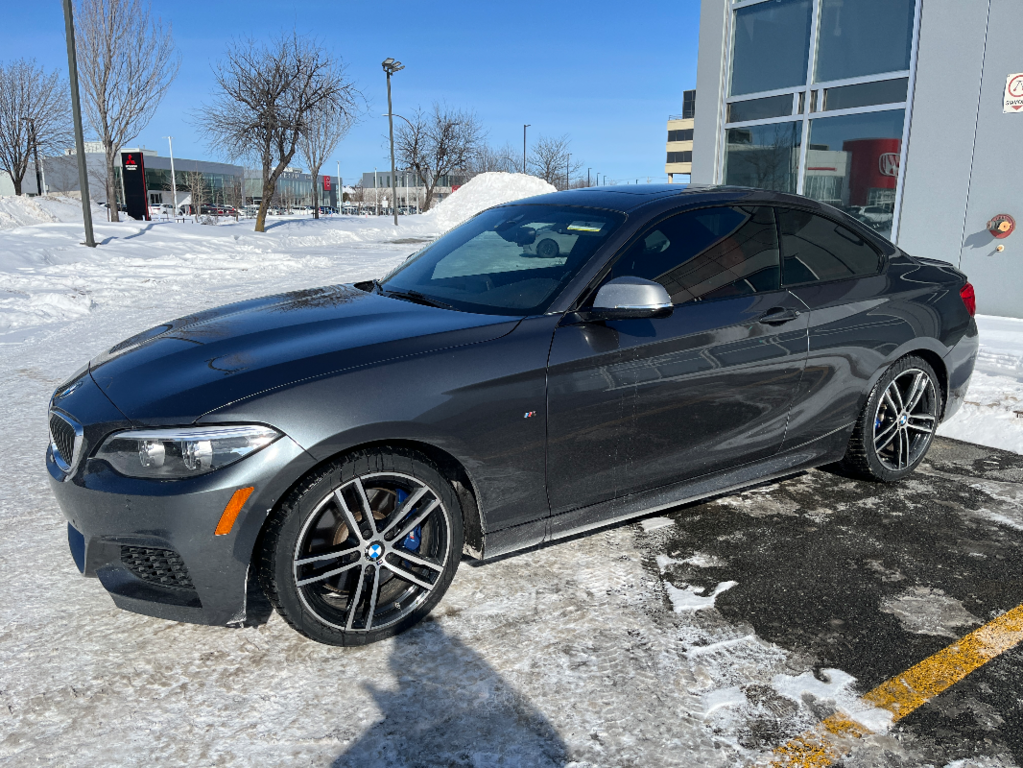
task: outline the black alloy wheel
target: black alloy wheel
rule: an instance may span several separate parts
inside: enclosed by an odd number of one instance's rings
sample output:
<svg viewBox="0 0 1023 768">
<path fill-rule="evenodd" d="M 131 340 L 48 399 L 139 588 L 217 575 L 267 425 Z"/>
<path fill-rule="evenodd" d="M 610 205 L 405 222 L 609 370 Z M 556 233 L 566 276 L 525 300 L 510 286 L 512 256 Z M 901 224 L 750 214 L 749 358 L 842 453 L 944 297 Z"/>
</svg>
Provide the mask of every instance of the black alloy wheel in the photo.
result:
<svg viewBox="0 0 1023 768">
<path fill-rule="evenodd" d="M 446 592 L 459 562 L 463 541 L 461 508 L 452 486 L 426 457 L 409 451 L 381 451 L 355 454 L 320 470 L 289 495 L 269 521 L 264 535 L 259 575 L 264 591 L 282 617 L 298 631 L 319 642 L 349 646 L 369 643 L 400 633 L 425 617 Z"/>
<path fill-rule="evenodd" d="M 854 429 L 842 467 L 857 476 L 876 481 L 891 482 L 901 479 L 914 470 L 924 458 L 932 442 L 943 411 L 942 392 L 935 372 L 927 362 L 917 356 L 908 356 L 897 361 L 876 384 Z"/>
</svg>

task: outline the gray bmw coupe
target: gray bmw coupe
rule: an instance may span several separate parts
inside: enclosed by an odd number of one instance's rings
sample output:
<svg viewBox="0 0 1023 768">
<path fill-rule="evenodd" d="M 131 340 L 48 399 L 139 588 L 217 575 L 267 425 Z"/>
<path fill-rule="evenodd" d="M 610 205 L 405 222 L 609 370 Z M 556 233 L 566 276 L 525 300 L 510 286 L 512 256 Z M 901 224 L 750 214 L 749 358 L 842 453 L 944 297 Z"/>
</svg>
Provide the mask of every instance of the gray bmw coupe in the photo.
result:
<svg viewBox="0 0 1023 768">
<path fill-rule="evenodd" d="M 828 206 L 792 195 L 727 187 L 636 186 L 579 190 L 532 198 L 485 211 L 426 247 L 381 279 L 271 296 L 205 311 L 149 329 L 101 354 L 55 392 L 49 405 L 50 444 L 45 457 L 53 491 L 67 519 L 70 548 L 81 573 L 97 577 L 119 607 L 167 619 L 223 625 L 245 621 L 248 597 L 257 582 L 284 620 L 313 640 L 338 645 L 364 644 L 398 633 L 422 619 L 442 598 L 463 556 L 486 559 L 810 467 L 837 463 L 849 473 L 878 481 L 897 481 L 920 464 L 937 428 L 962 404 L 978 348 L 973 288 L 951 264 L 906 254 L 855 220 Z"/>
</svg>

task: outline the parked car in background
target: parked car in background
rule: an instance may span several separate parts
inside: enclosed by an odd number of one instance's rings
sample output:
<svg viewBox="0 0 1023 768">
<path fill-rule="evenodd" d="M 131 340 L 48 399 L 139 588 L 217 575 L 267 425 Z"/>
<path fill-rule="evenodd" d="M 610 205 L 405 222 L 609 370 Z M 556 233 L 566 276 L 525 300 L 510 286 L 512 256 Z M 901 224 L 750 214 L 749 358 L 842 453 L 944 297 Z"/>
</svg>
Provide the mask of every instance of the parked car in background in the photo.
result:
<svg viewBox="0 0 1023 768">
<path fill-rule="evenodd" d="M 149 213 L 151 218 L 167 218 L 173 215 L 174 211 L 173 207 L 168 204 L 151 204 L 149 207 Z"/>
</svg>

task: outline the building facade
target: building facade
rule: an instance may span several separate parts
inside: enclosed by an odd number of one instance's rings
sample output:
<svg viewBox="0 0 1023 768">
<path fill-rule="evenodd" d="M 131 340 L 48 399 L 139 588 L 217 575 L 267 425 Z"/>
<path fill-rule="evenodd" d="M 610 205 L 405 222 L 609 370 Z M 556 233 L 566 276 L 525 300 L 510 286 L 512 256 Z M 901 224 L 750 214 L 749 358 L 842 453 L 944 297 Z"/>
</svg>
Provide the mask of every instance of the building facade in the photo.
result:
<svg viewBox="0 0 1023 768">
<path fill-rule="evenodd" d="M 261 171 L 234 164 L 177 157 L 174 161 L 176 196 L 172 185 L 170 157 L 145 147 L 134 147 L 121 150 L 141 153 L 144 158 L 148 203 L 184 206 L 192 203 L 191 191 L 195 183 L 194 173 L 201 179 L 202 203 L 227 206 L 258 205 L 262 199 Z M 338 177 L 325 175 L 314 177 L 300 169 L 287 169 L 278 180 L 273 205 L 285 208 L 308 207 L 312 205 L 313 183 L 318 185 L 318 203 L 337 207 Z M 72 150 L 65 155 L 41 159 L 45 189 L 50 194 L 75 194 L 79 192 L 77 158 Z M 105 157 L 99 142 L 86 142 L 85 150 L 91 200 L 106 203 L 105 176 Z M 23 182 L 24 194 L 38 194 L 34 163 L 29 163 L 29 170 Z M 115 183 L 118 202 L 124 203 L 119 166 L 115 170 Z"/>
<path fill-rule="evenodd" d="M 363 173 L 361 181 L 361 189 L 356 192 L 357 197 L 363 198 L 358 202 L 364 207 L 390 207 L 389 199 L 391 195 L 391 174 L 389 169 L 385 171 L 376 171 Z M 398 206 L 418 210 L 425 204 L 426 184 L 414 171 L 397 170 L 395 176 Z M 468 176 L 456 173 L 441 176 L 434 190 L 432 205 L 436 205 L 469 180 Z"/>
<path fill-rule="evenodd" d="M 1000 214 L 1023 216 L 1023 154 L 1015 149 L 1023 138 L 1023 110 L 1004 105 L 1010 76 L 1023 72 L 1023 49 L 1018 40 L 1019 0 L 702 0 L 692 182 L 753 186 L 802 194 L 844 209 L 912 254 L 946 260 L 965 271 L 976 286 L 979 312 L 1023 317 L 1023 233 L 997 239 L 987 226 Z"/>
<path fill-rule="evenodd" d="M 692 164 L 696 90 L 686 90 L 683 95 L 683 110 L 681 114 L 669 116 L 667 127 L 667 155 L 665 171 L 668 177 L 668 183 L 674 183 L 674 175 L 691 175 Z"/>
</svg>

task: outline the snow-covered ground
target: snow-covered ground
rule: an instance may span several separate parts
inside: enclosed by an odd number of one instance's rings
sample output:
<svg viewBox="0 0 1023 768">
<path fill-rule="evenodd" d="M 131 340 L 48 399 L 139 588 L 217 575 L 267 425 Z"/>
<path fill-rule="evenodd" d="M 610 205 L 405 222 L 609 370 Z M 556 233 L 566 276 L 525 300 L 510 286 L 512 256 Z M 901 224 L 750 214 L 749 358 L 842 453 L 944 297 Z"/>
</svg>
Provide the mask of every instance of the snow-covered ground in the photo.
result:
<svg viewBox="0 0 1023 768">
<path fill-rule="evenodd" d="M 959 412 L 939 428 L 938 435 L 1023 454 L 1023 320 L 979 315 L 977 319 L 980 335 L 981 347 L 965 403 Z"/>
<path fill-rule="evenodd" d="M 264 235 L 252 232 L 252 221 L 208 226 L 167 222 L 110 224 L 95 216 L 99 249 L 85 249 L 73 206 L 59 201 L 4 202 L 0 210 L 19 224 L 0 231 L 0 473 L 0 583 L 0 762 L 21 765 L 338 765 L 554 766 L 689 765 L 723 766 L 749 763 L 759 749 L 736 741 L 735 729 L 748 710 L 784 704 L 794 733 L 815 721 L 805 701 L 832 700 L 848 712 L 857 712 L 852 677 L 837 669 L 815 678 L 805 661 L 716 614 L 715 601 L 733 593 L 734 580 L 700 588 L 671 575 L 724 565 L 720 556 L 699 551 L 649 557 L 649 549 L 674 532 L 675 521 L 662 516 L 479 567 L 463 566 L 433 619 L 415 631 L 372 647 L 342 651 L 305 641 L 274 616 L 267 625 L 238 630 L 180 625 L 118 611 L 96 581 L 78 579 L 66 547 L 65 525 L 48 488 L 41 458 L 46 444 L 45 404 L 55 385 L 101 350 L 160 321 L 250 296 L 380 276 L 410 253 L 483 207 L 551 190 L 526 176 L 488 175 L 466 185 L 429 215 L 401 218 L 398 228 L 387 218 L 278 219 Z M 943 434 L 1023 452 L 1023 353 L 1023 321 L 980 317 L 982 351 L 967 407 L 941 429 Z M 772 502 L 761 488 L 736 496 L 726 504 L 761 515 Z M 761 678 L 782 697 L 763 704 L 737 686 Z M 823 479 L 813 475 L 784 482 L 814 492 Z"/>
</svg>

